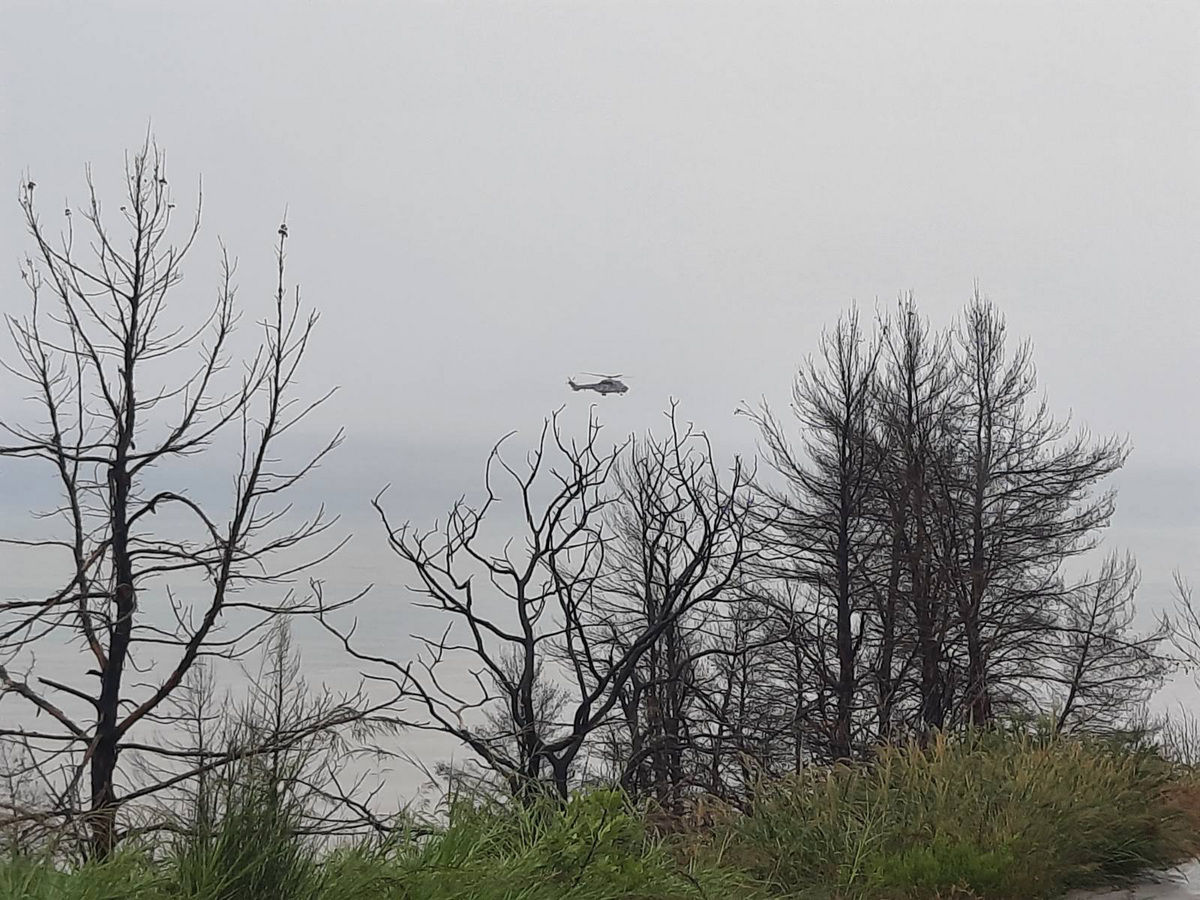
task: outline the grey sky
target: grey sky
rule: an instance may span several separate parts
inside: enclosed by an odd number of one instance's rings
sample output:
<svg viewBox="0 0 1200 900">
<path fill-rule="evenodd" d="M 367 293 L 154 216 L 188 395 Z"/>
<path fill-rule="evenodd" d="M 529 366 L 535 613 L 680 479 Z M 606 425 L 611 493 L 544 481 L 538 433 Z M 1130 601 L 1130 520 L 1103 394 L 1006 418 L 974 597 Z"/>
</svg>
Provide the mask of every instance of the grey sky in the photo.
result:
<svg viewBox="0 0 1200 900">
<path fill-rule="evenodd" d="M 404 512 L 429 519 L 459 491 L 474 489 L 489 442 L 512 427 L 529 431 L 560 402 L 586 409 L 592 395 L 570 395 L 563 380 L 583 370 L 627 373 L 632 392 L 597 404 L 613 436 L 655 425 L 670 396 L 728 449 L 752 449 L 753 436 L 733 408 L 762 394 L 784 403 L 795 366 L 851 299 L 869 309 L 910 288 L 934 323 L 944 324 L 969 296 L 973 280 L 1005 309 L 1013 332 L 1030 336 L 1053 407 L 1098 431 L 1128 433 L 1134 444 L 1116 540 L 1141 556 L 1149 584 L 1165 585 L 1173 565 L 1195 571 L 1200 483 L 1197 353 L 1200 343 L 1200 7 L 1190 3 L 326 3 L 5 3 L 0 4 L 0 180 L 13 197 L 26 166 L 37 180 L 48 219 L 81 194 L 83 163 L 92 162 L 101 185 L 115 185 L 124 149 L 138 143 L 149 121 L 167 151 L 180 206 L 198 174 L 205 176 L 206 226 L 176 308 L 210 300 L 216 281 L 216 236 L 241 257 L 243 296 L 258 311 L 270 283 L 271 244 L 284 207 L 289 206 L 291 275 L 324 315 L 305 381 L 314 391 L 336 382 L 343 390 L 315 425 L 347 424 L 346 467 L 320 476 L 349 514 L 389 479 Z M 5 312 L 24 308 L 15 258 L 26 245 L 15 201 L 0 218 Z M 15 392 L 3 381 L 0 409 L 12 410 Z"/>
</svg>

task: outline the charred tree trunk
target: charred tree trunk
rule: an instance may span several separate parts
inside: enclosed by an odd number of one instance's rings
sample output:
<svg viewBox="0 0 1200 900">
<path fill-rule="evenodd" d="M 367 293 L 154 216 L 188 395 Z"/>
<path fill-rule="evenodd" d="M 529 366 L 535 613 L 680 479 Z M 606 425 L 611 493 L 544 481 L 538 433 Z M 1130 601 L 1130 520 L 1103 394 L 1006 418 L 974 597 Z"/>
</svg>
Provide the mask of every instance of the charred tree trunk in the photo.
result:
<svg viewBox="0 0 1200 900">
<path fill-rule="evenodd" d="M 838 666 L 836 720 L 831 751 L 835 760 L 849 760 L 852 755 L 852 731 L 856 678 L 855 646 L 852 625 L 852 601 L 850 571 L 850 498 L 848 490 L 844 485 L 841 492 L 841 505 L 837 544 L 837 613 L 836 634 Z"/>
<path fill-rule="evenodd" d="M 895 727 L 894 714 L 897 695 L 897 681 L 895 673 L 895 659 L 897 648 L 897 618 L 900 602 L 900 584 L 903 566 L 903 545 L 902 522 L 899 518 L 899 506 L 897 508 L 892 528 L 892 538 L 889 550 L 888 572 L 884 598 L 879 611 L 880 641 L 876 666 L 876 700 L 879 737 L 886 744 L 893 740 Z"/>
</svg>

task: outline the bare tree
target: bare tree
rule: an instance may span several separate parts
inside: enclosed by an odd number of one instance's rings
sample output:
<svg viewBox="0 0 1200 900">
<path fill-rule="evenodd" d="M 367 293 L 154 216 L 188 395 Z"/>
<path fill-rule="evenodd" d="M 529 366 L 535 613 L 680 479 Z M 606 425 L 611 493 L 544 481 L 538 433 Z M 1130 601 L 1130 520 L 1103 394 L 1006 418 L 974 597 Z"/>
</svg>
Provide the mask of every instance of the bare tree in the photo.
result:
<svg viewBox="0 0 1200 900">
<path fill-rule="evenodd" d="M 27 317 L 6 319 L 17 353 L 6 369 L 30 389 L 29 399 L 40 411 L 33 424 L 0 423 L 12 442 L 0 448 L 0 458 L 48 463 L 62 501 L 42 519 L 58 526 L 56 537 L 11 538 L 9 543 L 63 557 L 60 585 L 41 597 L 0 602 L 0 698 L 19 699 L 36 718 L 5 715 L 0 738 L 23 747 L 40 777 L 54 787 L 47 813 L 61 820 L 88 820 L 94 854 L 108 855 L 118 838 L 117 810 L 215 764 L 194 759 L 178 776 L 122 792 L 120 759 L 125 751 L 172 756 L 177 751 L 137 736 L 155 723 L 170 724 L 169 701 L 200 659 L 239 659 L 257 645 L 275 617 L 315 611 L 316 605 L 286 586 L 292 577 L 334 552 L 327 548 L 305 556 L 303 548 L 331 527 L 323 513 L 288 526 L 285 495 L 337 445 L 340 434 L 292 470 L 279 465 L 280 439 L 328 396 L 304 404 L 293 395 L 294 381 L 317 320 L 285 286 L 286 225 L 279 227 L 276 292 L 259 347 L 239 370 L 229 371 L 229 349 L 237 320 L 233 260 L 224 254 L 215 301 L 199 322 L 167 324 L 167 312 L 200 224 L 200 202 L 179 243 L 171 242 L 174 207 L 162 152 L 149 141 L 127 161 L 120 213 L 124 237 L 110 230 L 89 171 L 89 200 L 81 210 L 66 209 L 65 232 L 56 240 L 40 217 L 32 180 L 21 190 L 21 204 L 35 248 L 21 269 L 33 303 Z M 231 492 L 219 504 L 189 490 L 185 463 L 216 443 L 238 459 Z M 72 642 L 84 648 L 77 675 L 34 667 L 33 650 Z M 173 382 L 167 381 L 172 362 L 179 368 L 192 367 Z M 86 224 L 87 242 L 75 232 L 78 220 Z M 263 596 L 275 584 L 283 596 Z"/>
<path fill-rule="evenodd" d="M 417 577 L 418 606 L 443 613 L 448 626 L 439 636 L 419 636 L 424 649 L 417 660 L 400 661 L 363 653 L 354 646 L 354 627 L 344 631 L 329 619 L 322 619 L 355 658 L 381 668 L 385 674 L 367 674 L 390 683 L 416 703 L 407 721 L 414 727 L 446 733 L 464 742 L 523 799 L 535 795 L 549 782 L 562 797 L 567 796 L 570 772 L 587 736 L 606 718 L 639 656 L 660 632 L 660 622 L 638 647 L 635 657 L 607 662 L 594 656 L 595 637 L 586 620 L 587 605 L 604 565 L 603 512 L 612 501 L 605 488 L 619 451 L 603 452 L 597 446 L 600 426 L 591 419 L 582 443 L 564 439 L 556 415 L 545 423 L 537 446 L 520 472 L 501 457 L 502 439 L 489 456 L 485 472 L 486 500 L 478 507 L 456 502 L 442 527 L 422 532 L 407 524 L 394 528 L 378 496 L 374 503 L 389 536 L 389 546 Z M 566 646 L 574 665 L 574 689 L 567 722 L 541 722 L 539 677 L 557 645 Z M 502 472 L 514 486 L 524 534 L 503 541 L 499 553 L 486 548 L 485 520 L 500 501 L 495 482 Z M 473 719 L 499 708 L 512 731 L 498 734 Z"/>
<path fill-rule="evenodd" d="M 870 436 L 879 348 L 864 335 L 856 310 L 851 310 L 821 342 L 821 361 L 810 360 L 800 372 L 793 390 L 793 414 L 803 429 L 803 457 L 792 449 L 783 428 L 766 407 L 753 415 L 765 440 L 770 465 L 784 477 L 789 489 L 774 496 L 784 514 L 779 518 L 776 539 L 790 563 L 789 573 L 814 591 L 818 602 L 828 598 L 833 612 L 836 667 L 827 666 L 823 657 L 816 658 L 817 669 L 835 696 L 836 706 L 830 736 L 831 753 L 835 759 L 851 758 L 854 742 L 854 719 L 859 691 L 857 654 L 862 632 L 855 629 L 855 617 L 865 612 L 862 563 L 871 554 L 878 532 L 875 521 L 868 513 L 868 498 L 876 479 L 877 454 Z"/>
<path fill-rule="evenodd" d="M 346 697 L 309 683 L 305 676 L 302 656 L 294 646 L 290 618 L 278 617 L 270 623 L 257 669 L 244 671 L 250 683 L 245 697 L 218 696 L 209 666 L 195 667 L 188 673 L 191 690 L 179 697 L 181 708 L 187 711 L 191 724 L 175 742 L 181 759 L 221 763 L 199 772 L 196 778 L 179 783 L 180 795 L 165 798 L 143 829 L 175 829 L 183 811 L 183 826 L 193 834 L 220 822 L 219 801 L 249 779 L 271 805 L 285 806 L 293 812 L 291 830 L 298 835 L 327 837 L 366 832 L 389 833 L 393 826 L 371 806 L 381 787 L 369 784 L 364 770 L 354 774 L 354 763 L 364 759 L 373 762 L 384 756 L 374 744 L 387 720 L 374 716 L 359 692 Z M 151 756 L 148 782 L 155 785 L 179 773 L 162 765 Z"/>
<path fill-rule="evenodd" d="M 1196 603 L 1192 586 L 1180 571 L 1176 571 L 1174 577 L 1175 589 L 1173 613 L 1163 613 L 1160 620 L 1160 626 L 1178 655 L 1175 661 L 1183 666 L 1185 670 L 1191 674 L 1196 684 L 1200 687 L 1200 609 Z"/>
<path fill-rule="evenodd" d="M 735 608 L 753 598 L 744 582 L 759 552 L 757 518 L 751 515 L 751 473 L 736 463 L 727 482 L 723 484 L 706 437 L 690 428 L 681 429 L 673 404 L 665 437 L 634 441 L 616 473 L 618 500 L 612 508 L 608 574 L 597 595 L 597 628 L 608 627 L 607 652 L 627 653 L 647 629 L 668 615 L 657 639 L 649 645 L 619 694 L 617 776 L 623 787 L 635 797 L 652 791 L 661 807 L 678 813 L 686 791 L 695 785 L 706 767 L 703 757 L 713 751 L 712 734 L 703 734 L 705 680 L 716 657 L 747 652 L 745 643 L 728 644 L 720 625 L 740 618 Z"/>
<path fill-rule="evenodd" d="M 448 627 L 437 637 L 421 637 L 425 651 L 417 661 L 401 662 L 364 653 L 354 647 L 353 632 L 326 622 L 358 659 L 380 667 L 414 702 L 407 719 L 411 726 L 450 734 L 470 747 L 485 765 L 503 776 L 518 799 L 536 795 L 545 787 L 565 798 L 587 740 L 607 724 L 647 654 L 681 616 L 716 599 L 730 584 L 729 572 L 751 547 L 740 529 L 739 492 L 747 482 L 738 465 L 725 485 L 712 467 L 711 455 L 691 453 L 688 446 L 704 437 L 673 429 L 656 463 L 664 468 L 666 494 L 681 506 L 662 526 L 687 529 L 665 583 L 654 573 L 659 591 L 652 613 L 614 641 L 615 628 L 603 595 L 613 573 L 607 512 L 616 500 L 610 478 L 627 443 L 606 453 L 597 447 L 600 426 L 592 419 L 582 441 L 568 441 L 562 434 L 557 414 L 545 423 L 538 445 L 520 470 L 509 465 L 495 448 L 487 463 L 487 498 L 478 508 L 456 503 L 443 527 L 419 533 L 410 526 L 394 527 L 376 500 L 394 551 L 416 573 L 422 606 L 445 614 Z M 501 552 L 489 552 L 482 526 L 500 499 L 495 481 L 502 472 L 515 490 L 523 533 L 501 541 Z M 544 721 L 541 678 L 562 685 L 565 698 L 557 721 Z M 501 733 L 470 721 L 499 708 L 508 727 Z"/>
<path fill-rule="evenodd" d="M 1034 709 L 1061 674 L 1046 656 L 1057 658 L 1083 594 L 1064 585 L 1064 563 L 1092 549 L 1113 512 L 1113 494 L 1095 492 L 1096 486 L 1124 463 L 1127 448 L 1117 439 L 1097 441 L 1053 418 L 1037 389 L 1030 345 L 1008 346 L 1005 322 L 996 308 L 977 293 L 954 328 L 938 333 L 921 317 L 911 296 L 901 297 L 897 313 L 881 317 L 879 346 L 867 346 L 853 310 L 822 343 L 822 359 L 808 364 L 797 381 L 793 406 L 801 425 L 801 453 L 795 453 L 767 408 L 753 415 L 765 439 L 767 457 L 786 485 L 783 490 L 765 489 L 783 515 L 768 549 L 777 566 L 771 577 L 804 586 L 797 594 L 793 670 L 815 676 L 798 699 L 810 753 L 822 729 L 830 756 L 839 757 L 876 739 L 887 741 L 966 723 L 986 725 L 997 715 Z"/>
<path fill-rule="evenodd" d="M 945 339 L 931 330 L 910 295 L 901 299 L 895 315 L 884 319 L 884 361 L 879 400 L 881 474 L 878 485 L 890 535 L 886 587 L 872 591 L 880 599 L 885 627 L 878 668 L 879 702 L 888 717 L 882 728 L 891 733 L 907 665 L 897 665 L 897 658 L 913 657 L 917 698 L 916 725 L 922 736 L 945 725 L 952 700 L 953 673 L 947 641 L 953 618 L 936 549 L 939 524 L 947 518 L 938 489 L 938 474 L 950 449 L 955 421 L 954 395 Z"/>
<path fill-rule="evenodd" d="M 942 493 L 946 584 L 953 595 L 967 662 L 963 708 L 967 721 L 986 726 L 992 720 L 995 691 L 1028 678 L 1028 660 L 1038 653 L 1038 637 L 1052 631 L 1063 562 L 1094 547 L 1097 533 L 1109 523 L 1115 504 L 1112 491 L 1091 497 L 1092 487 L 1122 466 L 1128 451 L 1116 438 L 1092 444 L 1084 431 L 1067 439 L 1067 424 L 1054 421 L 1044 399 L 1034 398 L 1037 385 L 1030 344 L 1024 341 L 1008 356 L 1005 320 L 994 305 L 976 293 L 952 336 L 959 427 L 955 431 L 955 451 L 937 475 Z"/>
<path fill-rule="evenodd" d="M 1140 577 L 1133 557 L 1107 556 L 1095 578 L 1086 576 L 1068 592 L 1066 605 L 1058 631 L 1062 641 L 1061 649 L 1048 646 L 1047 652 L 1054 654 L 1057 672 L 1050 678 L 1060 686 L 1060 702 L 1056 730 L 1108 731 L 1125 723 L 1129 715 L 1138 710 L 1162 684 L 1170 665 L 1157 649 L 1169 634 L 1166 621 L 1146 636 L 1132 633 L 1136 612 L 1134 601 Z"/>
<path fill-rule="evenodd" d="M 809 705 L 814 683 L 824 687 L 801 649 L 810 646 L 803 621 L 787 595 L 795 583 L 759 582 L 752 573 L 745 588 L 747 596 L 731 605 L 713 625 L 712 648 L 699 688 L 702 716 L 698 716 L 694 736 L 701 761 L 707 761 L 707 776 L 699 782 L 707 792 L 748 810 L 760 780 L 792 772 L 803 766 L 809 730 L 817 719 Z M 828 734 L 822 721 L 821 739 Z"/>
</svg>

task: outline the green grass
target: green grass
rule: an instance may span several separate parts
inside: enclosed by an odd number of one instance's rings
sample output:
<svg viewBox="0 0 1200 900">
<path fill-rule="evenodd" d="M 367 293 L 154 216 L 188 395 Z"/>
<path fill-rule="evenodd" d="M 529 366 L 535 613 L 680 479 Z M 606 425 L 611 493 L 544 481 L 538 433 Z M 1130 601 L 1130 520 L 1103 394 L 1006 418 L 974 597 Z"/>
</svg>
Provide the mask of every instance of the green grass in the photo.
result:
<svg viewBox="0 0 1200 900">
<path fill-rule="evenodd" d="M 405 836 L 318 856 L 309 844 L 288 834 L 282 817 L 264 798 L 252 796 L 226 813 L 216 829 L 176 842 L 159 861 L 127 850 L 109 863 L 63 871 L 32 859 L 19 858 L 0 865 L 0 897 L 10 900 L 124 900 L 342 900 L 447 900 L 453 898 L 488 900 L 606 900 L 610 898 L 691 898 L 753 896 L 748 874 L 680 862 L 665 843 L 650 834 L 643 819 L 616 792 L 592 791 L 575 797 L 564 809 L 547 806 L 523 810 L 488 801 L 456 802 L 450 812 L 448 826 L 427 837 Z"/>
<path fill-rule="evenodd" d="M 564 809 L 546 805 L 522 810 L 489 798 L 458 798 L 449 805 L 447 824 L 430 835 L 399 833 L 391 839 L 323 853 L 291 833 L 296 809 L 276 789 L 244 784 L 213 797 L 186 837 L 144 848 L 128 847 L 107 863 L 64 869 L 24 856 L 0 862 L 0 897 L 15 900 L 541 900 L 616 900 L 620 898 L 723 900 L 766 900 L 770 898 L 915 898 L 981 897 L 1008 900 L 1054 897 L 1071 887 L 1103 884 L 1178 861 L 1194 851 L 1199 790 L 1191 776 L 1151 753 L 1099 743 L 991 735 L 939 740 L 926 750 L 910 747 L 885 751 L 873 767 L 837 768 L 762 786 L 749 814 L 727 814 L 715 823 L 675 823 L 669 834 L 654 827 L 661 820 L 629 807 L 616 792 L 594 790 L 577 796 Z"/>
<path fill-rule="evenodd" d="M 1172 864 L 1189 855 L 1195 819 L 1188 806 L 1174 801 L 1191 779 L 1152 753 L 1099 742 L 1044 740 L 1012 735 L 971 735 L 937 740 L 925 751 L 914 746 L 885 750 L 874 767 L 817 772 L 764 787 L 753 814 L 734 823 L 738 848 L 748 868 L 780 892 L 829 891 L 848 897 L 929 897 L 955 890 L 1011 900 L 1056 896 L 1070 888 L 1113 883 L 1148 869 Z"/>
</svg>

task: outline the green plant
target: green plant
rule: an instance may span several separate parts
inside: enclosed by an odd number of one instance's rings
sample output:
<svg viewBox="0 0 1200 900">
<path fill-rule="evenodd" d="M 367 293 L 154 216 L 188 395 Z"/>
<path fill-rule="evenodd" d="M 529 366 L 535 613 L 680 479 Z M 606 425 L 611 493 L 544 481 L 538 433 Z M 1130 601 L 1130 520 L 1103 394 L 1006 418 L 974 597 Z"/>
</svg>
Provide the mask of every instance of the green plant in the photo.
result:
<svg viewBox="0 0 1200 900">
<path fill-rule="evenodd" d="M 633 808 L 618 791 L 588 789 L 562 802 L 512 803 L 500 795 L 461 791 L 451 795 L 436 822 L 410 817 L 393 834 L 334 849 L 317 847 L 295 833 L 307 814 L 295 773 L 300 757 L 250 757 L 221 772 L 196 797 L 183 834 L 154 853 L 131 846 L 109 860 L 70 867 L 18 852 L 0 862 L 0 896 L 8 900 L 556 900 L 766 900 L 773 897 L 812 900 L 1033 900 L 1058 896 L 1069 888 L 1112 883 L 1142 870 L 1174 863 L 1195 850 L 1200 786 L 1191 772 L 1168 763 L 1148 747 L 1115 740 L 1068 739 L 1016 729 L 985 734 L 942 735 L 927 745 L 884 749 L 870 765 L 813 768 L 794 778 L 761 785 L 751 812 L 664 835 L 652 827 L 648 810 Z"/>
<path fill-rule="evenodd" d="M 279 777 L 278 760 L 269 764 L 258 758 L 249 758 L 222 770 L 212 788 L 199 796 L 191 826 L 176 842 L 170 869 L 173 889 L 178 897 L 199 900 L 317 900 L 321 895 L 321 878 L 314 848 L 296 834 L 303 815 L 288 779 Z"/>
<path fill-rule="evenodd" d="M 1182 816 L 1165 801 L 1173 769 L 1148 749 L 1107 740 L 1065 739 L 1041 732 L 1002 731 L 938 736 L 928 745 L 881 749 L 872 764 L 808 770 L 800 776 L 762 787 L 752 813 L 733 826 L 743 861 L 762 878 L 784 892 L 830 885 L 849 896 L 867 896 L 873 891 L 930 896 L 938 890 L 963 885 L 992 898 L 1029 898 L 1054 895 L 1072 887 L 1111 882 L 1182 858 L 1186 853 Z"/>
</svg>

